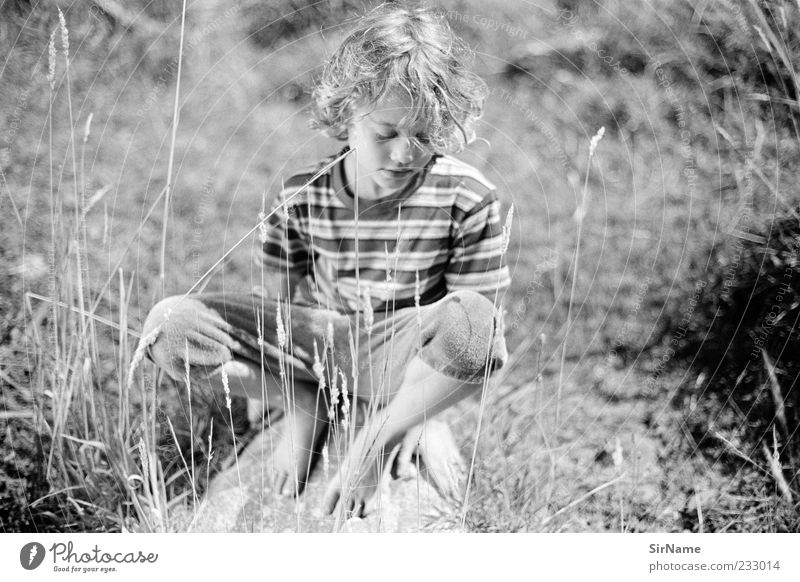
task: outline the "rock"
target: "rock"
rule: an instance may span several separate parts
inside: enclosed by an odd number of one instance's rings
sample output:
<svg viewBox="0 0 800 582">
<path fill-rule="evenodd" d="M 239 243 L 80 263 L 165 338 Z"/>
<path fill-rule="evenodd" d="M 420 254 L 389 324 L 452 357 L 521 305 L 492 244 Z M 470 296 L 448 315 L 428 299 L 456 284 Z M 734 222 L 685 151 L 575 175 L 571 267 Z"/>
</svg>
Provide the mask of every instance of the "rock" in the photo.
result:
<svg viewBox="0 0 800 582">
<path fill-rule="evenodd" d="M 405 469 L 403 478 L 386 472 L 380 490 L 370 504 L 366 518 L 340 521 L 334 516 L 322 515 L 322 498 L 329 478 L 336 474 L 339 460 L 331 457 L 327 476 L 320 461 L 312 468 L 311 477 L 304 491 L 297 500 L 277 495 L 271 489 L 271 450 L 277 442 L 284 421 L 279 421 L 255 438 L 238 457 L 238 465 L 233 461 L 230 467 L 213 478 L 204 499 L 195 511 L 189 506 L 186 514 L 173 520 L 183 522 L 179 529 L 184 531 L 207 532 L 370 532 L 460 531 L 457 525 L 459 509 L 454 502 L 445 500 L 434 485 L 424 466 L 418 463 L 419 471 Z M 441 437 L 442 429 L 438 426 L 436 433 Z M 429 440 L 428 447 L 434 446 Z"/>
</svg>

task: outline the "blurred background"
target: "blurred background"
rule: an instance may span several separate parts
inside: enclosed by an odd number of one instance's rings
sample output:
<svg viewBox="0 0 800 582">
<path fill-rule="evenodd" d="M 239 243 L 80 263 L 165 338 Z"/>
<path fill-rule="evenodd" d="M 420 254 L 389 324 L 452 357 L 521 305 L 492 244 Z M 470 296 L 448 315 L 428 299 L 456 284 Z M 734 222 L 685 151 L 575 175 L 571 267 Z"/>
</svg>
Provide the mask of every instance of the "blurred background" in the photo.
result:
<svg viewBox="0 0 800 582">
<path fill-rule="evenodd" d="M 514 283 L 504 299 L 511 363 L 490 395 L 468 528 L 474 531 L 797 531 L 800 483 L 798 416 L 798 193 L 800 6 L 781 0 L 542 1 L 454 0 L 436 3 L 446 20 L 474 50 L 474 67 L 491 89 L 476 141 L 462 156 L 495 183 L 504 209 L 515 208 L 509 260 Z M 377 3 L 356 0 L 188 1 L 181 58 L 181 2 L 5 0 L 0 9 L 0 114 L 4 120 L 0 137 L 0 531 L 154 530 L 138 495 L 171 507 L 186 503 L 187 478 L 177 450 L 196 450 L 198 466 L 206 467 L 208 416 L 227 423 L 227 415 L 207 401 L 208 415 L 190 419 L 179 387 L 148 411 L 159 419 L 147 429 L 147 398 L 125 389 L 135 341 L 145 314 L 161 295 L 158 278 L 176 94 L 180 80 L 167 229 L 165 294 L 183 293 L 256 224 L 258 212 L 269 206 L 283 179 L 341 146 L 308 127 L 309 87 L 325 61 L 358 17 Z M 249 237 L 203 286 L 208 290 L 248 290 L 259 281 L 256 237 Z M 142 460 L 133 447 L 149 429 L 164 483 L 159 495 L 126 482 Z M 477 405 L 469 402 L 455 427 L 465 451 L 472 452 Z M 241 401 L 231 430 L 246 440 L 248 423 Z M 602 126 L 606 132 L 590 161 L 589 141 Z M 81 301 L 95 310 L 92 322 L 74 314 Z M 68 30 L 68 67 L 58 9 Z M 175 423 L 175 439 L 162 422 L 169 415 Z M 232 443 L 220 442 L 217 464 Z"/>
</svg>

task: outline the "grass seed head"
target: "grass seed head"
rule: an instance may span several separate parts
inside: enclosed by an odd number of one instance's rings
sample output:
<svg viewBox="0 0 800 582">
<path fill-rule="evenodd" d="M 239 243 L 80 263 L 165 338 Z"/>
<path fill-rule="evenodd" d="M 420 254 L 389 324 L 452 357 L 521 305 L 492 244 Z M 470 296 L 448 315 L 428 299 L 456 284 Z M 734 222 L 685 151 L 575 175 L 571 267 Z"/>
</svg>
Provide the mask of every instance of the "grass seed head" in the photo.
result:
<svg viewBox="0 0 800 582">
<path fill-rule="evenodd" d="M 258 223 L 259 231 L 259 240 L 262 244 L 262 245 L 266 243 L 267 237 L 266 214 L 262 210 L 258 215 L 259 225 Z"/>
<path fill-rule="evenodd" d="M 347 381 L 345 375 L 340 369 L 339 371 L 342 381 L 342 388 L 341 393 L 343 398 L 342 405 L 343 418 L 342 419 L 342 426 L 345 430 L 348 428 L 350 419 L 350 403 L 348 394 L 348 390 Z"/>
<path fill-rule="evenodd" d="M 144 337 L 141 338 L 132 358 L 128 372 L 128 376 L 126 385 L 129 390 L 131 389 L 133 385 L 134 373 L 145 357 L 147 350 L 157 339 L 161 329 L 161 324 Z M 170 310 L 165 315 L 165 320 L 169 318 Z"/>
<path fill-rule="evenodd" d="M 89 115 L 85 124 L 83 138 L 83 143 L 86 144 L 90 135 L 91 125 L 93 118 L 93 112 L 89 114 Z"/>
<path fill-rule="evenodd" d="M 324 369 L 322 363 L 320 359 L 317 341 L 315 339 L 313 343 L 314 349 L 314 359 L 312 369 L 319 379 L 324 378 Z"/>
<path fill-rule="evenodd" d="M 225 394 L 226 404 L 226 408 L 231 411 L 231 406 L 232 402 L 231 401 L 229 384 L 228 377 L 227 373 L 224 366 L 221 369 L 221 377 L 223 385 L 223 389 Z"/>
<path fill-rule="evenodd" d="M 502 250 L 501 252 L 504 256 L 509 246 L 511 238 L 512 222 L 513 224 L 514 207 L 512 203 L 508 211 L 506 220 L 502 230 Z"/>
<path fill-rule="evenodd" d="M 331 375 L 331 387 L 330 385 L 331 403 L 332 407 L 335 407 L 338 402 L 340 394 L 340 391 L 338 387 L 338 376 L 339 372 L 338 367 L 334 365 L 332 374 Z"/>
<path fill-rule="evenodd" d="M 329 451 L 327 441 L 323 447 L 322 451 L 323 469 L 324 475 L 327 477 L 329 473 L 330 467 Z"/>
<path fill-rule="evenodd" d="M 598 145 L 605 133 L 605 128 L 603 125 L 591 139 L 590 143 L 589 156 L 591 157 L 593 156 Z"/>
<path fill-rule="evenodd" d="M 333 353 L 334 345 L 334 330 L 332 321 L 328 321 L 326 331 L 326 342 L 328 347 Z"/>
<path fill-rule="evenodd" d="M 392 281 L 391 270 L 391 257 L 390 253 L 388 249 L 388 243 L 385 243 L 386 270 L 386 282 L 389 283 Z"/>
<path fill-rule="evenodd" d="M 276 328 L 278 340 L 278 344 L 281 349 L 285 348 L 287 341 L 287 336 L 284 325 L 281 311 L 281 304 L 280 299 L 277 304 L 276 311 Z"/>
<path fill-rule="evenodd" d="M 69 35 L 64 15 L 60 8 L 58 8 L 59 21 L 61 36 L 62 46 L 65 57 L 68 61 L 69 57 Z"/>
<path fill-rule="evenodd" d="M 48 71 L 47 78 L 50 86 L 51 92 L 54 90 L 55 86 L 56 54 L 55 41 L 56 30 L 54 29 L 50 36 L 48 47 Z"/>
<path fill-rule="evenodd" d="M 371 333 L 374 323 L 374 311 L 372 305 L 371 291 L 369 287 L 366 287 L 364 293 L 364 322 L 367 333 Z"/>
</svg>

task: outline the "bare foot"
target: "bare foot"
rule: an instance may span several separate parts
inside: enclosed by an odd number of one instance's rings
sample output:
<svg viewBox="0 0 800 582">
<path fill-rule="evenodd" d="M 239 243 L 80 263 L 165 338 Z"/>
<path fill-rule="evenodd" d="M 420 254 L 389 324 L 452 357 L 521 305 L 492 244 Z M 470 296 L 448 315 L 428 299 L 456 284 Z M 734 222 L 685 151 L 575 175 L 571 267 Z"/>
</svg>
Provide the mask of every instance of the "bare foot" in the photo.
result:
<svg viewBox="0 0 800 582">
<path fill-rule="evenodd" d="M 274 451 L 272 456 L 274 470 L 273 481 L 274 490 L 277 494 L 287 496 L 296 496 L 303 492 L 310 469 L 315 444 L 326 426 L 320 415 L 309 412 L 307 408 L 301 405 L 298 398 L 296 410 L 287 414 L 284 423 L 283 432 Z"/>
<path fill-rule="evenodd" d="M 364 437 L 366 431 L 362 431 L 356 439 L 353 449 L 342 463 L 338 472 L 329 483 L 323 498 L 323 510 L 331 515 L 339 504 L 344 513 L 345 518 L 354 517 L 364 517 L 367 512 L 367 505 L 379 488 L 383 472 L 391 455 L 392 446 L 387 445 L 379 448 L 375 443 L 372 447 L 365 446 Z"/>
<path fill-rule="evenodd" d="M 403 440 L 402 447 L 398 455 L 397 464 L 399 475 L 412 473 L 410 469 L 412 457 L 415 453 L 420 456 L 430 477 L 443 497 L 457 500 L 462 492 L 466 469 L 466 465 L 448 425 L 440 420 L 429 420 L 424 424 L 409 430 Z"/>
</svg>

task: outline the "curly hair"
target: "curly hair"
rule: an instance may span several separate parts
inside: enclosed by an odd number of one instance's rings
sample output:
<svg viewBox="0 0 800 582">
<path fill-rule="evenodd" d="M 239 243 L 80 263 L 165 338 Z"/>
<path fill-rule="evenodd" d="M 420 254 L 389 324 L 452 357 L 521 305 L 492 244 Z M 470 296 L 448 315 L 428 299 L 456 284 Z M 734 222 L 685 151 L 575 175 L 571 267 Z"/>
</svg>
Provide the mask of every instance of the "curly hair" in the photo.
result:
<svg viewBox="0 0 800 582">
<path fill-rule="evenodd" d="M 437 153 L 451 153 L 459 151 L 475 137 L 473 126 L 482 113 L 487 87 L 483 80 L 467 68 L 466 63 L 471 54 L 467 46 L 457 38 L 442 15 L 429 8 L 388 3 L 380 6 L 366 15 L 326 63 L 323 71 L 313 90 L 312 126 L 323 130 L 326 135 L 342 140 L 347 139 L 347 128 L 357 107 L 373 107 L 381 98 L 394 91 L 404 91 L 411 99 L 411 112 L 402 120 L 405 127 L 420 124 L 426 128 L 426 147 Z"/>
</svg>

